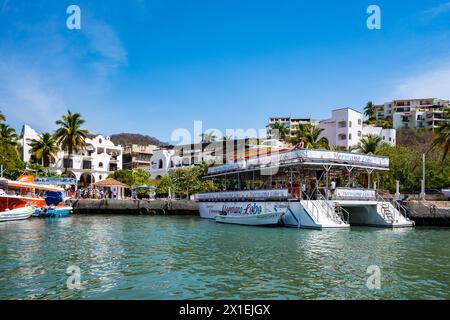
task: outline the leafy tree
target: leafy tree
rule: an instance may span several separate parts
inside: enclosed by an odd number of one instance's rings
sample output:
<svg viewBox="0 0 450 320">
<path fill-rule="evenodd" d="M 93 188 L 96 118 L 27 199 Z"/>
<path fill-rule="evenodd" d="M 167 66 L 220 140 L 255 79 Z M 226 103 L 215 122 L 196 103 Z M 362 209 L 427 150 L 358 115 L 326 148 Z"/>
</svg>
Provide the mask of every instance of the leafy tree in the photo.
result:
<svg viewBox="0 0 450 320">
<path fill-rule="evenodd" d="M 365 107 L 364 108 L 364 114 L 369 120 L 375 118 L 375 107 L 372 101 L 368 101 L 370 102 L 367 102 Z"/>
<path fill-rule="evenodd" d="M 291 144 L 296 144 L 302 139 L 306 145 L 303 147 L 310 149 L 329 149 L 329 144 L 328 139 L 324 137 L 319 137 L 324 130 L 325 129 L 315 127 L 310 124 L 299 124 L 299 128 L 296 132 L 295 138 L 290 139 Z"/>
<path fill-rule="evenodd" d="M 2 122 L 6 120 L 6 118 L 2 112 L 0 110 L 0 122 Z"/>
<path fill-rule="evenodd" d="M 277 136 L 281 139 L 285 141 L 288 134 L 289 134 L 289 130 L 284 123 L 278 122 L 277 122 L 272 125 L 272 130 L 276 130 L 274 131 L 277 132 Z"/>
<path fill-rule="evenodd" d="M 200 136 L 203 143 L 209 143 L 213 142 L 217 140 L 217 136 L 213 133 L 215 132 L 212 132 L 208 133 L 202 133 Z"/>
<path fill-rule="evenodd" d="M 444 161 L 447 157 L 450 152 L 450 108 L 447 108 L 444 112 L 444 119 L 448 120 L 446 121 L 436 130 L 436 134 L 431 145 L 431 150 L 433 149 L 440 148 L 442 152 L 442 161 Z"/>
<path fill-rule="evenodd" d="M 0 123 L 0 139 L 1 143 L 15 147 L 17 146 L 17 143 L 18 137 L 16 133 L 15 129 L 6 124 L 2 123 Z"/>
<path fill-rule="evenodd" d="M 55 137 L 49 133 L 45 133 L 40 135 L 38 140 L 32 140 L 30 144 L 31 149 L 31 153 L 38 159 L 42 160 L 41 164 L 45 167 L 49 167 L 54 162 L 59 149 L 57 142 Z"/>
<path fill-rule="evenodd" d="M 78 151 L 85 146 L 85 140 L 90 131 L 80 128 L 86 122 L 79 113 L 72 113 L 69 109 L 67 115 L 63 115 L 61 119 L 56 121 L 56 124 L 61 127 L 56 130 L 55 136 L 62 149 L 68 152 L 69 158 L 73 153 Z"/>
<path fill-rule="evenodd" d="M 374 135 L 368 135 L 363 137 L 360 141 L 357 146 L 357 150 L 362 153 L 367 154 L 376 154 L 380 145 L 382 141 L 381 137 Z"/>
</svg>

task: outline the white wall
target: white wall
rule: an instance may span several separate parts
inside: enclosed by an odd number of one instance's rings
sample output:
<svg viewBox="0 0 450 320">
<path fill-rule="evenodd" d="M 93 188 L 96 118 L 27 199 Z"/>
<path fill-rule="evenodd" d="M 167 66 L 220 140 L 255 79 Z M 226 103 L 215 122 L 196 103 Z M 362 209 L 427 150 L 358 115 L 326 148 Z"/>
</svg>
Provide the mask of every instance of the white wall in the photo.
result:
<svg viewBox="0 0 450 320">
<path fill-rule="evenodd" d="M 73 160 L 73 168 L 67 169 L 68 171 L 73 173 L 79 181 L 83 173 L 90 174 L 93 178 L 93 182 L 97 182 L 106 179 L 109 174 L 110 164 L 115 163 L 117 166 L 117 170 L 122 169 L 122 149 L 121 145 L 115 146 L 108 136 L 99 135 L 92 138 L 86 138 L 86 147 L 78 152 L 73 154 L 71 159 Z M 37 132 L 27 125 L 23 125 L 22 134 L 20 141 L 22 148 L 23 161 L 29 162 L 31 157 L 30 144 L 33 139 L 39 139 Z M 51 167 L 52 170 L 60 174 L 65 171 L 64 164 L 64 157 L 67 157 L 67 153 L 61 150 L 57 153 L 56 161 Z M 92 166 L 90 170 L 86 169 L 83 169 L 83 160 L 91 161 Z M 115 153 L 117 161 L 112 160 Z M 89 157 L 89 150 L 93 151 Z"/>
</svg>

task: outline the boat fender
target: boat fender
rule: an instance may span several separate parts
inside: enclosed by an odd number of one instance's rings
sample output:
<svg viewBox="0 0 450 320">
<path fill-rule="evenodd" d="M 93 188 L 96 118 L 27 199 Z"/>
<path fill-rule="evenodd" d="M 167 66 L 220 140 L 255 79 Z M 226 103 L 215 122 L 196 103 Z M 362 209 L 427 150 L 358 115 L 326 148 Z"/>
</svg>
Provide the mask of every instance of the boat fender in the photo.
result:
<svg viewBox="0 0 450 320">
<path fill-rule="evenodd" d="M 146 207 L 141 207 L 140 210 L 140 212 L 142 215 L 149 214 L 149 209 Z"/>
</svg>

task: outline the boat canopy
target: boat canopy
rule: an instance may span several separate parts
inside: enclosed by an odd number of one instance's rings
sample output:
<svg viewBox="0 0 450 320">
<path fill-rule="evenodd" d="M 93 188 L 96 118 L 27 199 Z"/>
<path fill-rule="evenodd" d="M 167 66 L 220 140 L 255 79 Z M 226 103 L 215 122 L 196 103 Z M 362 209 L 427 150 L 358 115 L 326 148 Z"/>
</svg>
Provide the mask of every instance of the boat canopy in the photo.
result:
<svg viewBox="0 0 450 320">
<path fill-rule="evenodd" d="M 33 189 L 49 191 L 60 192 L 64 192 L 64 189 L 62 188 L 57 187 L 49 185 L 43 185 L 35 184 L 30 182 L 26 182 L 10 180 L 4 178 L 0 178 L 0 185 L 8 187 L 12 187 L 26 189 Z"/>
<path fill-rule="evenodd" d="M 235 162 L 208 168 L 208 176 L 214 176 L 237 172 L 258 170 L 262 168 L 268 168 L 278 166 L 291 166 L 301 164 L 305 165 L 318 166 L 328 165 L 331 166 L 344 166 L 355 167 L 374 170 L 389 170 L 389 157 L 376 156 L 346 152 L 338 152 L 327 150 L 303 149 L 297 149 L 289 151 L 277 153 L 260 157 L 255 157 Z"/>
</svg>

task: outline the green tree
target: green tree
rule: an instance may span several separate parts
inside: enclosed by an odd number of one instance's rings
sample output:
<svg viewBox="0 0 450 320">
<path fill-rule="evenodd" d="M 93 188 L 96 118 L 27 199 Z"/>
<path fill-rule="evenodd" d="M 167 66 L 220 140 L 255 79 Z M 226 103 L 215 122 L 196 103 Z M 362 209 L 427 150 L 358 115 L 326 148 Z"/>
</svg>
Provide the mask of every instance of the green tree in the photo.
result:
<svg viewBox="0 0 450 320">
<path fill-rule="evenodd" d="M 0 110 L 0 122 L 2 122 L 6 120 L 6 118 L 2 112 Z"/>
<path fill-rule="evenodd" d="M 1 143 L 12 146 L 16 147 L 17 145 L 18 136 L 17 135 L 15 129 L 6 124 L 2 123 L 0 123 L 0 139 Z"/>
<path fill-rule="evenodd" d="M 80 128 L 86 122 L 79 113 L 72 113 L 69 109 L 67 115 L 63 115 L 61 119 L 56 121 L 56 124 L 60 126 L 56 131 L 55 136 L 62 149 L 68 152 L 69 158 L 73 153 L 78 151 L 85 146 L 85 140 L 90 131 Z"/>
<path fill-rule="evenodd" d="M 359 152 L 366 154 L 371 154 L 373 155 L 377 153 L 378 149 L 381 144 L 382 140 L 381 137 L 374 135 L 367 135 L 362 138 L 358 144 L 356 150 Z"/>
<path fill-rule="evenodd" d="M 287 135 L 289 134 L 289 130 L 284 123 L 278 122 L 277 122 L 272 125 L 272 130 L 275 130 L 275 136 L 283 140 L 284 141 L 286 141 Z"/>
<path fill-rule="evenodd" d="M 208 133 L 203 133 L 200 135 L 202 143 L 209 143 L 213 142 L 217 140 L 217 136 L 213 133 L 215 132 L 212 132 Z"/>
<path fill-rule="evenodd" d="M 328 139 L 324 137 L 319 137 L 324 130 L 325 129 L 315 127 L 310 124 L 299 124 L 299 128 L 296 132 L 295 138 L 289 140 L 292 144 L 296 144 L 302 139 L 306 145 L 303 147 L 310 149 L 329 149 L 329 144 Z"/>
<path fill-rule="evenodd" d="M 54 162 L 59 149 L 56 138 L 49 133 L 39 134 L 39 139 L 37 140 L 33 139 L 30 144 L 31 149 L 31 153 L 37 158 L 35 159 L 41 160 L 41 164 L 45 167 L 49 167 Z"/>
<path fill-rule="evenodd" d="M 169 191 L 172 192 L 174 191 L 174 183 L 171 177 L 169 176 L 163 176 L 155 181 L 156 191 L 157 196 L 164 197 L 168 196 L 169 195 Z"/>
<path fill-rule="evenodd" d="M 364 114 L 369 120 L 375 118 L 375 107 L 371 100 L 368 102 L 367 102 L 365 107 L 364 108 Z"/>
<path fill-rule="evenodd" d="M 431 150 L 438 148 L 442 151 L 442 161 L 444 161 L 450 152 L 450 108 L 446 108 L 444 111 L 444 119 L 448 120 L 446 121 L 437 129 L 436 130 L 436 134 L 431 145 L 430 151 Z"/>
</svg>

